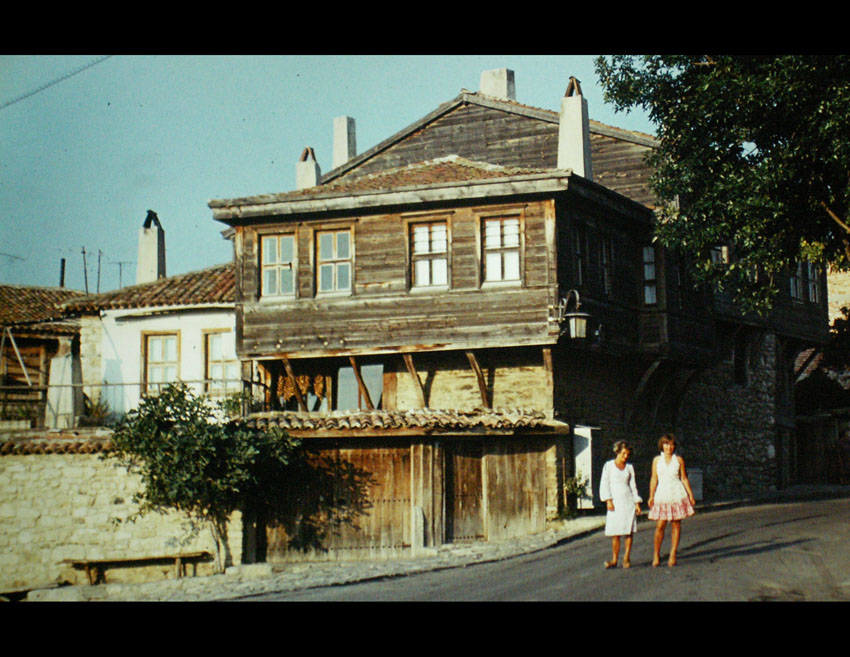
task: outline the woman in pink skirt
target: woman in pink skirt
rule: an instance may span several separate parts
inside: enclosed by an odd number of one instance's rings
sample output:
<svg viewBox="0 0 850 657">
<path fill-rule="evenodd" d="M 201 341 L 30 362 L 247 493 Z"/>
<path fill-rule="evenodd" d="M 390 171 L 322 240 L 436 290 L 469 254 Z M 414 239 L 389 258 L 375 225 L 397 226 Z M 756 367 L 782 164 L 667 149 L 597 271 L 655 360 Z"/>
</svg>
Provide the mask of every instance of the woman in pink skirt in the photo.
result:
<svg viewBox="0 0 850 657">
<path fill-rule="evenodd" d="M 662 453 L 653 460 L 648 503 L 650 508 L 648 517 L 656 522 L 652 566 L 657 567 L 660 562 L 660 551 L 667 523 L 671 522 L 671 549 L 667 566 L 676 566 L 676 555 L 680 538 L 680 520 L 694 514 L 695 500 L 686 473 L 684 460 L 674 454 L 676 444 L 674 434 L 664 434 L 657 445 Z"/>
</svg>

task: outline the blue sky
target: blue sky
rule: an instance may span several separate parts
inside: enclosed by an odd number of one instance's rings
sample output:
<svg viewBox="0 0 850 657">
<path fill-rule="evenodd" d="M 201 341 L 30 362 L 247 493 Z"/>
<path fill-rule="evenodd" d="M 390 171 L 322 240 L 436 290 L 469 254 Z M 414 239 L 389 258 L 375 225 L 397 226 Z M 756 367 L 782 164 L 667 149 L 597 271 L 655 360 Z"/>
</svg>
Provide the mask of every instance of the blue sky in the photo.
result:
<svg viewBox="0 0 850 657">
<path fill-rule="evenodd" d="M 458 95 L 462 88 L 478 91 L 481 71 L 505 67 L 515 71 L 518 102 L 557 111 L 571 74 L 580 79 L 592 120 L 650 133 L 655 131 L 644 113 L 619 114 L 604 103 L 593 67 L 594 55 L 305 55 L 261 56 L 116 55 L 99 62 L 101 55 L 86 55 L 0 55 L 0 283 L 57 286 L 62 258 L 66 260 L 65 287 L 85 289 L 82 249 L 86 251 L 89 292 L 97 290 L 99 253 L 101 292 L 134 283 L 138 231 L 149 208 L 157 212 L 165 231 L 168 276 L 200 269 L 232 259 L 231 245 L 220 236 L 225 226 L 212 218 L 208 200 L 289 191 L 295 187 L 295 163 L 306 146 L 313 147 L 323 173 L 331 169 L 333 117 L 348 115 L 355 119 L 359 154 Z M 98 62 L 52 85 L 50 83 L 93 62 Z"/>
</svg>

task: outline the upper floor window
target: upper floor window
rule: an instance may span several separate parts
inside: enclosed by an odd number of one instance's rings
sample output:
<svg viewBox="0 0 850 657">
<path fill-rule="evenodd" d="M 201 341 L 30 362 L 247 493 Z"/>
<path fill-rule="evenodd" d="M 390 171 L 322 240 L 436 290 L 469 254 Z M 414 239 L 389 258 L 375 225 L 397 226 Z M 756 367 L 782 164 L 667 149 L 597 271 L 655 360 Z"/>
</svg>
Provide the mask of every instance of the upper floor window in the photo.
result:
<svg viewBox="0 0 850 657">
<path fill-rule="evenodd" d="M 647 246 L 642 248 L 643 256 L 644 299 L 645 304 L 650 305 L 656 303 L 656 286 L 657 284 L 656 275 L 655 252 L 653 246 Z"/>
<path fill-rule="evenodd" d="M 803 262 L 797 262 L 794 270 L 792 270 L 789 280 L 789 292 L 792 299 L 802 301 L 803 297 Z"/>
<path fill-rule="evenodd" d="M 410 229 L 411 259 L 411 283 L 413 287 L 448 286 L 448 250 L 447 227 L 446 222 L 434 222 L 432 223 L 419 223 L 411 224 Z"/>
<path fill-rule="evenodd" d="M 808 296 L 808 300 L 814 303 L 818 303 L 820 299 L 820 279 L 819 270 L 814 263 L 808 262 L 807 267 Z"/>
<path fill-rule="evenodd" d="M 262 237 L 262 296 L 278 296 L 295 295 L 295 278 L 294 274 L 295 262 L 295 240 L 294 235 L 275 235 Z"/>
<path fill-rule="evenodd" d="M 168 383 L 176 382 L 178 378 L 178 370 L 179 356 L 178 337 L 177 333 L 167 334 L 145 335 L 144 340 L 144 381 L 146 394 L 159 394 L 161 387 Z"/>
<path fill-rule="evenodd" d="M 484 218 L 483 226 L 484 282 L 504 281 L 520 281 L 520 234 L 518 217 Z"/>
<path fill-rule="evenodd" d="M 613 239 L 607 237 L 603 237 L 601 242 L 600 255 L 600 260 L 603 290 L 606 296 L 611 296 L 613 292 L 613 266 L 614 250 Z"/>
<path fill-rule="evenodd" d="M 347 292 L 351 290 L 352 268 L 351 232 L 348 228 L 343 230 L 317 232 L 317 288 L 319 293 Z"/>
<path fill-rule="evenodd" d="M 572 239 L 575 285 L 579 287 L 585 284 L 587 275 L 588 264 L 587 261 L 587 236 L 585 226 L 580 224 L 573 227 L 572 232 Z"/>
</svg>

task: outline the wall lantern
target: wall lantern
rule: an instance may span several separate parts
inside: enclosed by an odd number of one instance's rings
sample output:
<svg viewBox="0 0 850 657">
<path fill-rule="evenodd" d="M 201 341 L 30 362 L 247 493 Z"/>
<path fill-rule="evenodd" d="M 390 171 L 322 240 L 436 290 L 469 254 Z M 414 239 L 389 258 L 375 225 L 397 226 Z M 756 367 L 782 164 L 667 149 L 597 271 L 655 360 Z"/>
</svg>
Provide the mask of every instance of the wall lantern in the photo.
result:
<svg viewBox="0 0 850 657">
<path fill-rule="evenodd" d="M 558 323 L 563 325 L 566 321 L 566 326 L 561 329 L 560 335 L 562 336 L 568 332 L 571 339 L 582 339 L 587 337 L 587 321 L 590 317 L 589 313 L 580 312 L 580 308 L 581 304 L 579 295 L 577 291 L 573 289 L 568 292 L 566 296 L 560 300 L 558 307 Z M 575 306 L 573 312 L 568 312 L 569 299 L 573 294 L 575 297 Z"/>
</svg>

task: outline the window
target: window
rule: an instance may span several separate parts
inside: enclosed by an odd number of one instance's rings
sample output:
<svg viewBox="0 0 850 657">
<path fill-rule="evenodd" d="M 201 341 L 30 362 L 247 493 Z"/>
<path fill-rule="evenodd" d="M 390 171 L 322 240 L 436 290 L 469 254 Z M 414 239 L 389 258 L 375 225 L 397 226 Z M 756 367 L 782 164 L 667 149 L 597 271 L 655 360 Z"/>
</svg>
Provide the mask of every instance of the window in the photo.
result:
<svg viewBox="0 0 850 657">
<path fill-rule="evenodd" d="M 147 335 L 144 339 L 145 354 L 144 359 L 144 378 L 146 394 L 158 394 L 164 384 L 178 381 L 178 365 L 179 359 L 178 334 L 161 334 L 159 335 Z"/>
<path fill-rule="evenodd" d="M 352 263 L 351 242 L 351 234 L 349 229 L 333 231 L 325 231 L 317 233 L 317 288 L 319 293 L 325 293 L 346 292 L 351 290 Z"/>
<path fill-rule="evenodd" d="M 792 272 L 789 278 L 789 292 L 792 299 L 802 301 L 803 295 L 803 262 L 798 262 L 795 269 Z"/>
<path fill-rule="evenodd" d="M 411 224 L 410 229 L 411 259 L 411 287 L 448 286 L 448 263 L 447 252 L 448 246 L 446 222 Z"/>
<path fill-rule="evenodd" d="M 603 236 L 601 244 L 600 257 L 603 291 L 606 296 L 611 296 L 613 292 L 613 239 Z"/>
<path fill-rule="evenodd" d="M 807 266 L 808 300 L 813 303 L 818 303 L 820 299 L 820 282 L 819 271 L 816 265 L 808 261 Z"/>
<path fill-rule="evenodd" d="M 241 390 L 240 371 L 240 365 L 235 355 L 232 332 L 212 332 L 205 334 L 205 384 L 206 392 L 213 396 L 221 396 L 237 393 Z"/>
<path fill-rule="evenodd" d="M 483 225 L 484 282 L 508 281 L 520 281 L 520 242 L 519 217 L 485 218 Z"/>
<path fill-rule="evenodd" d="M 643 248 L 643 266 L 644 288 L 644 303 L 650 305 L 656 303 L 656 279 L 655 252 L 653 246 L 647 246 Z"/>
<path fill-rule="evenodd" d="M 578 287 L 584 285 L 587 274 L 587 239 L 585 225 L 575 225 L 572 230 L 572 236 L 574 260 L 574 271 L 575 285 Z"/>
<path fill-rule="evenodd" d="M 262 236 L 262 296 L 292 296 L 295 292 L 295 277 L 294 273 L 295 257 L 295 239 L 293 235 Z"/>
</svg>

